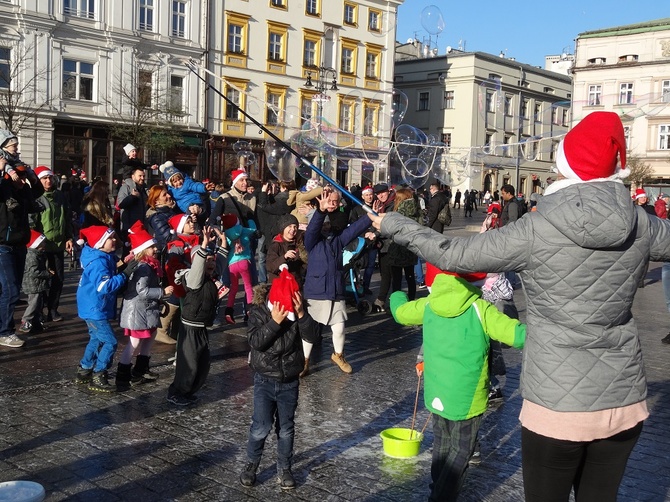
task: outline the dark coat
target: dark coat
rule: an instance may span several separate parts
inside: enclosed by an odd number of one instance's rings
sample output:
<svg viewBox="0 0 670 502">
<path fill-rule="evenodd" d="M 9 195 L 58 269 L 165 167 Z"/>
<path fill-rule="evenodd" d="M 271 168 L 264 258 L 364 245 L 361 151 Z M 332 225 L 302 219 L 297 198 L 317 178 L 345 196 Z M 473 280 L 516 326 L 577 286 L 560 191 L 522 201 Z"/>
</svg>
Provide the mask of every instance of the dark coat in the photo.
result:
<svg viewBox="0 0 670 502">
<path fill-rule="evenodd" d="M 174 236 L 168 220 L 177 213 L 171 208 L 167 206 L 160 206 L 153 209 L 148 209 L 146 215 L 146 226 L 147 230 L 155 239 L 159 249 L 165 248 L 168 242 L 174 239 Z"/>
<path fill-rule="evenodd" d="M 265 239 L 266 250 L 278 231 L 276 224 L 280 216 L 290 213 L 296 206 L 287 204 L 289 194 L 288 190 L 280 193 L 270 198 L 266 192 L 259 193 L 257 200 L 257 216 L 261 231 Z"/>
<path fill-rule="evenodd" d="M 35 201 L 44 193 L 43 185 L 35 179 L 32 187 L 26 183 L 19 188 L 16 183 L 8 179 L 0 178 L 0 245 L 17 246 L 25 246 L 30 239 L 29 213 L 36 213 L 41 209 Z"/>
<path fill-rule="evenodd" d="M 146 215 L 147 203 L 147 193 L 144 185 L 137 185 L 132 179 L 128 178 L 123 183 L 117 196 L 117 205 L 121 212 L 121 231 L 127 231 L 138 220 L 144 224 Z M 131 195 L 134 189 L 138 190 L 138 195 Z"/>
<path fill-rule="evenodd" d="M 46 252 L 35 249 L 28 249 L 26 256 L 25 269 L 21 287 L 25 294 L 35 294 L 49 291 L 51 275 L 47 268 L 47 257 Z"/>
<path fill-rule="evenodd" d="M 437 217 L 440 212 L 449 202 L 447 195 L 440 191 L 438 191 L 432 195 L 428 205 L 427 226 L 440 233 L 443 233 L 444 229 L 444 224 L 440 223 Z"/>
<path fill-rule="evenodd" d="M 410 251 L 404 246 L 391 242 L 388 253 L 388 263 L 392 266 L 401 267 L 414 266 L 417 262 L 417 255 Z M 420 209 L 417 202 L 414 198 L 410 198 L 401 202 L 396 210 L 398 213 L 410 218 L 418 223 L 422 223 L 422 217 Z"/>
<path fill-rule="evenodd" d="M 274 237 L 267 247 L 266 266 L 269 282 L 270 282 L 279 276 L 279 267 L 286 262 L 289 271 L 295 278 L 299 285 L 303 285 L 307 267 L 308 254 L 304 245 L 304 233 L 299 231 L 294 242 L 291 243 L 283 240 L 282 236 L 279 234 Z M 298 251 L 298 257 L 294 260 L 286 260 L 284 256 L 286 252 L 293 249 Z"/>
<path fill-rule="evenodd" d="M 306 311 L 303 317 L 295 321 L 285 320 L 279 325 L 273 319 L 267 305 L 267 295 L 269 288 L 264 285 L 254 287 L 254 298 L 249 311 L 248 332 L 248 342 L 251 349 L 251 367 L 258 373 L 266 377 L 282 382 L 288 382 L 297 379 L 304 366 L 304 355 L 302 345 L 302 339 L 313 344 L 319 339 L 319 325 Z"/>
</svg>

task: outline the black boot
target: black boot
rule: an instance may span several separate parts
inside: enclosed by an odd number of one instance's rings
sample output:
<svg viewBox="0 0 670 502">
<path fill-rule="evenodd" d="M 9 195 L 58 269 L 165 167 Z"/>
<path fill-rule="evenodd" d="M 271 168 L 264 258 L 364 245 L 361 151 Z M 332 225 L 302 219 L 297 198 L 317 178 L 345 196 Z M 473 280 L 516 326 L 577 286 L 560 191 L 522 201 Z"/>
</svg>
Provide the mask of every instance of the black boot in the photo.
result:
<svg viewBox="0 0 670 502">
<path fill-rule="evenodd" d="M 131 382 L 133 385 L 152 382 L 158 379 L 159 375 L 157 373 L 149 371 L 149 366 L 150 356 L 137 355 L 136 359 L 136 363 L 131 372 Z"/>
<path fill-rule="evenodd" d="M 258 468 L 259 462 L 248 462 L 240 475 L 240 480 L 241 484 L 248 487 L 253 486 L 256 480 L 256 473 Z"/>
<path fill-rule="evenodd" d="M 92 368 L 90 369 L 85 369 L 79 366 L 75 378 L 75 382 L 79 384 L 90 384 L 93 372 Z"/>
<path fill-rule="evenodd" d="M 228 324 L 235 324 L 234 315 L 234 309 L 230 307 L 225 308 L 225 319 Z"/>
<path fill-rule="evenodd" d="M 117 368 L 116 378 L 116 382 L 117 391 L 123 392 L 129 390 L 131 387 L 130 383 L 131 381 L 131 372 L 132 364 L 126 364 L 118 363 Z"/>
<path fill-rule="evenodd" d="M 116 387 L 112 385 L 108 382 L 108 378 L 107 371 L 100 372 L 93 372 L 91 381 L 88 386 L 88 389 L 93 391 L 110 393 L 116 391 Z"/>
</svg>

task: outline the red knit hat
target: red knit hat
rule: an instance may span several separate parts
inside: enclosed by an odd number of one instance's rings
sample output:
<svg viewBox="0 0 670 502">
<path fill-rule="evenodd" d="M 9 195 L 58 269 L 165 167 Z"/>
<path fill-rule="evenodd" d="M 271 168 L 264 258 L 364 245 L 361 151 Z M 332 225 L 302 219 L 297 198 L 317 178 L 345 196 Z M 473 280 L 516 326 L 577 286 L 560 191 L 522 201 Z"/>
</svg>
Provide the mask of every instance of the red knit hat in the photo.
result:
<svg viewBox="0 0 670 502">
<path fill-rule="evenodd" d="M 559 172 L 568 179 L 587 181 L 596 179 L 609 178 L 616 174 L 618 178 L 624 178 L 630 174 L 630 170 L 624 170 L 626 163 L 626 145 L 624 129 L 619 116 L 613 112 L 596 111 L 589 114 L 570 131 L 558 145 L 556 165 Z M 617 155 L 621 161 L 621 168 L 617 168 Z"/>
<path fill-rule="evenodd" d="M 137 254 L 142 251 L 156 244 L 156 242 L 153 238 L 147 231 L 142 222 L 138 219 L 131 227 L 128 234 L 133 254 Z"/>
<path fill-rule="evenodd" d="M 185 214 L 178 214 L 169 218 L 168 222 L 171 228 L 177 233 L 182 233 L 184 227 L 187 221 L 188 221 L 189 215 Z"/>
<path fill-rule="evenodd" d="M 104 245 L 105 241 L 115 235 L 114 229 L 106 226 L 91 226 L 80 230 L 80 238 L 77 242 L 81 247 L 87 242 L 91 248 L 100 249 Z"/>
<path fill-rule="evenodd" d="M 231 172 L 232 184 L 233 185 L 234 185 L 240 180 L 248 177 L 247 173 L 243 170 L 234 170 Z"/>
<path fill-rule="evenodd" d="M 441 274 L 453 275 L 462 278 L 471 283 L 476 283 L 476 282 L 485 280 L 487 273 L 466 273 L 462 274 L 446 271 L 444 271 L 429 263 L 426 263 L 425 283 L 427 287 L 431 287 L 434 281 L 436 275 Z"/>
<path fill-rule="evenodd" d="M 268 296 L 268 307 L 271 311 L 274 302 L 278 302 L 285 310 L 289 312 L 288 319 L 292 321 L 296 320 L 295 311 L 293 304 L 293 295 L 299 291 L 299 286 L 296 280 L 288 270 L 288 266 L 282 265 L 279 276 L 273 280 Z"/>
<path fill-rule="evenodd" d="M 239 223 L 239 221 L 236 215 L 232 214 L 224 214 L 221 219 L 221 225 L 224 230 L 227 230 L 235 226 Z"/>
<path fill-rule="evenodd" d="M 45 235 L 31 228 L 30 235 L 30 239 L 27 245 L 27 249 L 37 249 L 41 243 L 46 239 Z"/>
<path fill-rule="evenodd" d="M 34 169 L 34 173 L 37 175 L 38 179 L 49 176 L 53 176 L 53 173 L 48 167 L 41 165 L 39 166 L 38 166 Z"/>
<path fill-rule="evenodd" d="M 639 189 L 636 189 L 635 194 L 633 198 L 636 200 L 643 197 L 647 197 L 647 194 L 645 190 L 641 188 L 637 188 Z"/>
</svg>

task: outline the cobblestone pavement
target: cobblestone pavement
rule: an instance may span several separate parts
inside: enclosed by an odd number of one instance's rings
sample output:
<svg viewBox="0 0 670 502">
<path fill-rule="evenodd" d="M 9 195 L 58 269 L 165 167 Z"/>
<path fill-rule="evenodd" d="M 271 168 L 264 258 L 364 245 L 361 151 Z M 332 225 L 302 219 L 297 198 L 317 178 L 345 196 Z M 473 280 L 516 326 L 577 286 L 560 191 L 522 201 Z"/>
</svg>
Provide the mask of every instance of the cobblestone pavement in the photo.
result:
<svg viewBox="0 0 670 502">
<path fill-rule="evenodd" d="M 429 423 L 419 456 L 403 461 L 384 456 L 379 433 L 388 427 L 411 425 L 417 381 L 413 366 L 421 338 L 418 329 L 397 326 L 386 313 L 363 316 L 351 309 L 345 353 L 355 372 L 346 376 L 329 361 L 332 348 L 329 333 L 313 353 L 313 372 L 301 383 L 293 470 L 299 487 L 291 492 L 282 492 L 275 480 L 276 441 L 269 438 L 255 487 L 243 488 L 237 478 L 245 460 L 245 446 L 252 410 L 252 373 L 248 366 L 245 330 L 241 325 L 216 329 L 211 334 L 213 363 L 208 381 L 196 406 L 181 410 L 166 403 L 166 391 L 174 372 L 167 360 L 173 349 L 159 343 L 151 360 L 161 379 L 122 394 L 98 395 L 72 383 L 72 376 L 88 338 L 84 323 L 75 317 L 74 295 L 78 273 L 69 272 L 63 302 L 64 323 L 53 323 L 47 332 L 30 336 L 22 349 L 0 348 L 0 481 L 23 479 L 40 482 L 47 490 L 47 500 L 229 501 L 278 500 L 328 501 L 410 501 L 427 499 L 432 436 Z M 662 293 L 659 264 L 651 264 L 646 287 L 638 291 L 634 313 L 639 322 L 649 386 L 650 417 L 628 465 L 619 498 L 626 501 L 670 501 L 670 434 L 670 389 L 667 378 L 670 347 L 660 343 L 670 324 Z M 522 399 L 518 391 L 520 354 L 511 348 L 504 351 L 509 373 L 503 379 L 505 401 L 487 414 L 481 429 L 483 463 L 470 471 L 461 499 L 465 501 L 515 501 L 523 499 L 518 415 Z M 461 211 L 455 211 L 454 223 L 448 234 L 469 235 L 484 216 L 463 220 Z M 429 415 L 420 401 L 416 428 L 422 428 Z M 515 296 L 522 317 L 525 309 L 521 291 Z"/>
</svg>

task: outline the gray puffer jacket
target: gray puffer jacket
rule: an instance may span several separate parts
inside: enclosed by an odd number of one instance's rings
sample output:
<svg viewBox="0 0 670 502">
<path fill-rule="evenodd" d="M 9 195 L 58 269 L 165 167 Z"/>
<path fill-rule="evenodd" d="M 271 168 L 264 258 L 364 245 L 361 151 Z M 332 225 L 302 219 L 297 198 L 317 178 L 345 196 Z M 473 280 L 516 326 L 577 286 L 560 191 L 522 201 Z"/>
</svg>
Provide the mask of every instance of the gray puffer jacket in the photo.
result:
<svg viewBox="0 0 670 502">
<path fill-rule="evenodd" d="M 152 329 L 160 326 L 160 305 L 159 301 L 163 295 L 163 290 L 160 284 L 160 280 L 149 264 L 141 262 L 131 276 L 124 294 L 120 322 L 122 328 L 134 330 Z"/>
<path fill-rule="evenodd" d="M 500 229 L 463 239 L 449 239 L 394 213 L 384 216 L 381 231 L 440 268 L 458 272 L 497 272 L 513 270 L 519 273 L 526 293 L 528 335 L 524 351 L 521 386 L 523 398 L 552 410 L 561 412 L 594 411 L 625 406 L 645 400 L 647 390 L 637 329 L 631 310 L 638 283 L 649 260 L 670 261 L 670 222 L 653 217 L 634 207 L 627 188 L 623 184 L 609 181 L 576 184 L 564 187 L 538 201 L 537 210 Z"/>
</svg>

